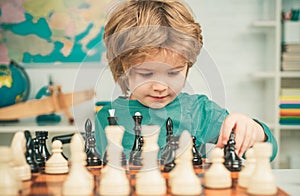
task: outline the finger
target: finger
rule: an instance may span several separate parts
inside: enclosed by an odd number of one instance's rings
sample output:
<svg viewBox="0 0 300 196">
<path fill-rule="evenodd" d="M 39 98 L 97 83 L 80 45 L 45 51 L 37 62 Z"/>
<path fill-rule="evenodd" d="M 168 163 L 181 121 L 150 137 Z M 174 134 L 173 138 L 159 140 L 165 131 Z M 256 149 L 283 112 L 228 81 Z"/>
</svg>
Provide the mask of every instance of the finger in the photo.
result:
<svg viewBox="0 0 300 196">
<path fill-rule="evenodd" d="M 238 152 L 238 156 L 241 157 L 250 146 L 251 142 L 253 139 L 253 130 L 250 126 L 250 129 L 249 126 L 246 126 L 245 136 L 243 140 L 243 142 L 241 146 L 239 151 Z"/>
<path fill-rule="evenodd" d="M 245 123 L 241 123 L 237 124 L 235 131 L 235 138 L 236 146 L 235 144 L 236 152 L 238 155 L 239 153 L 244 141 L 244 139 L 246 136 L 246 129 L 247 127 Z"/>
<path fill-rule="evenodd" d="M 232 115 L 228 115 L 225 119 L 221 127 L 221 132 L 220 130 L 221 134 L 221 138 L 219 138 L 219 141 L 223 144 L 221 145 L 226 145 L 229 139 L 230 133 L 235 129 L 235 125 L 236 123 L 235 118 L 232 117 Z"/>
<path fill-rule="evenodd" d="M 216 146 L 216 147 L 221 148 L 225 147 L 224 146 L 223 142 L 222 144 L 222 139 L 223 135 L 222 137 L 223 133 L 224 132 L 220 131 L 220 136 L 219 134 L 218 140 Z M 222 130 L 222 129 L 221 128 L 221 130 Z"/>
</svg>

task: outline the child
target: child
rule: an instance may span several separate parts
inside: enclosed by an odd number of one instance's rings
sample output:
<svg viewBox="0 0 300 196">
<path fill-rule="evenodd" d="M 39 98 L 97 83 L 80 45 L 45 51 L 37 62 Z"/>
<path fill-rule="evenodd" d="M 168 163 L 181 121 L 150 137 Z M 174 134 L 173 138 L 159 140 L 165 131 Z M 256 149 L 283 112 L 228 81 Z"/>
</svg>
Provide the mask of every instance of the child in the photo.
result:
<svg viewBox="0 0 300 196">
<path fill-rule="evenodd" d="M 122 143 L 126 155 L 131 151 L 135 136 L 133 131 L 134 123 L 132 116 L 138 111 L 143 115 L 142 125 L 153 124 L 161 126 L 158 143 L 161 148 L 166 144 L 166 133 L 165 122 L 169 116 L 173 121 L 173 129 L 174 135 L 180 135 L 184 130 L 188 130 L 196 139 L 196 146 L 200 146 L 206 143 L 213 143 L 222 148 L 228 141 L 231 131 L 234 130 L 236 137 L 236 152 L 240 156 L 256 142 L 269 141 L 273 146 L 272 161 L 275 157 L 277 152 L 277 143 L 269 128 L 263 123 L 242 114 L 236 113 L 231 114 L 203 95 L 191 95 L 181 92 L 185 84 L 189 69 L 195 62 L 202 46 L 202 39 L 200 25 L 196 23 L 190 11 L 181 1 L 169 0 L 125 0 L 117 5 L 115 10 L 111 14 L 105 27 L 104 39 L 107 49 L 107 57 L 114 79 L 120 86 L 125 96 L 118 98 L 98 112 L 96 120 L 96 131 L 97 149 L 103 156 L 107 143 L 104 130 L 108 123 L 107 119 L 109 115 L 108 110 L 113 108 L 118 119 L 118 124 L 124 126 L 125 130 Z"/>
</svg>

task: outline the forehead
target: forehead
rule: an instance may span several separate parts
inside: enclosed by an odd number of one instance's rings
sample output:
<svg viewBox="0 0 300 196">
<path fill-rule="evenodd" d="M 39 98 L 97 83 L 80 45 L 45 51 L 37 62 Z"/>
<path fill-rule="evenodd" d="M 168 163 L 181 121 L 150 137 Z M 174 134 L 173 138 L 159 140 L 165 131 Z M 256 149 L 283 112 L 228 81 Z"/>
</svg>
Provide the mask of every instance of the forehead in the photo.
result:
<svg viewBox="0 0 300 196">
<path fill-rule="evenodd" d="M 185 58 L 177 53 L 173 52 L 169 50 L 160 50 L 158 51 L 152 51 L 150 52 L 146 55 L 144 57 L 135 59 L 132 63 L 131 61 L 131 65 L 135 67 L 148 67 L 151 65 L 166 65 L 166 67 L 174 68 L 175 67 L 180 67 L 186 64 L 186 62 Z"/>
</svg>

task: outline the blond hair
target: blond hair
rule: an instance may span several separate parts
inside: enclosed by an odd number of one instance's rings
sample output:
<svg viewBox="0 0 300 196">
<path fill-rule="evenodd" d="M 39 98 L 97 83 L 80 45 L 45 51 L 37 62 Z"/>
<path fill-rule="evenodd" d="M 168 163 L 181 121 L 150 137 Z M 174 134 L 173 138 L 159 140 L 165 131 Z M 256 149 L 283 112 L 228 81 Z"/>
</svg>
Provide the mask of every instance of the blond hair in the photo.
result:
<svg viewBox="0 0 300 196">
<path fill-rule="evenodd" d="M 128 82 L 125 76 L 124 72 L 130 68 L 131 62 L 137 59 L 145 57 L 154 51 L 169 50 L 176 52 L 186 59 L 189 66 L 194 64 L 202 46 L 202 38 L 200 25 L 196 23 L 190 9 L 182 2 L 174 0 L 127 0 L 118 4 L 110 15 L 105 26 L 104 40 L 107 52 L 107 58 L 115 81 L 118 82 L 125 96 L 128 91 Z"/>
</svg>

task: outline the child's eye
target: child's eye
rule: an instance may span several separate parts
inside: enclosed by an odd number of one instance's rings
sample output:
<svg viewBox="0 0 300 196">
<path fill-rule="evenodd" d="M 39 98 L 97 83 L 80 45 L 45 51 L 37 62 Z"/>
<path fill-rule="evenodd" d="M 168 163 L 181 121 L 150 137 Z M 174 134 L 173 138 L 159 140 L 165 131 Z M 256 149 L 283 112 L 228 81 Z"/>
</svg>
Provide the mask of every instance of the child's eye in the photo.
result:
<svg viewBox="0 0 300 196">
<path fill-rule="evenodd" d="M 173 76 L 177 75 L 181 72 L 179 71 L 171 71 L 173 72 L 168 72 L 168 75 Z"/>
<path fill-rule="evenodd" d="M 139 73 L 140 76 L 145 77 L 150 77 L 154 74 L 151 72 L 147 73 Z"/>
</svg>

